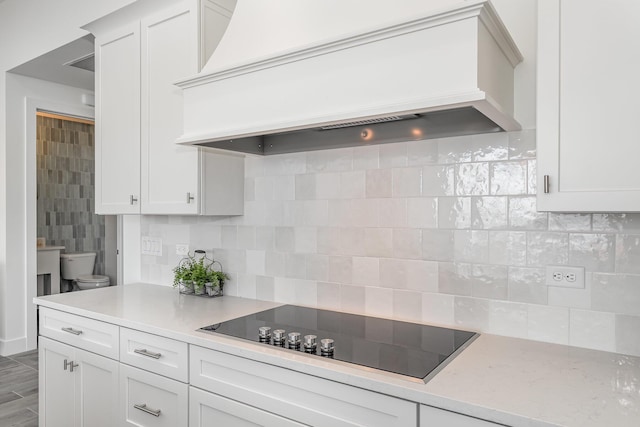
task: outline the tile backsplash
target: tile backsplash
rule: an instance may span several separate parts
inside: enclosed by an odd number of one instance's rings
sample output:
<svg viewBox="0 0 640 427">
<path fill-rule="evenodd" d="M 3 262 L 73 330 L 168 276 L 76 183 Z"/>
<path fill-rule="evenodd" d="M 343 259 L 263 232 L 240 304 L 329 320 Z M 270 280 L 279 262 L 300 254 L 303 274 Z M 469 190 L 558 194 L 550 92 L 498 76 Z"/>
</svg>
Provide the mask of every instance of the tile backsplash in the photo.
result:
<svg viewBox="0 0 640 427">
<path fill-rule="evenodd" d="M 89 124 L 49 117 L 37 116 L 36 152 L 37 156 L 37 236 L 45 238 L 47 246 L 64 246 L 66 252 L 97 252 L 94 274 L 104 274 L 104 247 L 105 225 L 103 216 L 95 215 L 94 198 L 95 175 L 94 158 L 94 126 Z"/>
<path fill-rule="evenodd" d="M 207 249 L 233 278 L 225 287 L 226 294 L 453 326 L 490 333 L 640 355 L 640 229 L 640 214 L 560 214 L 536 212 L 536 155 L 535 130 L 479 135 L 246 159 L 245 215 L 240 217 L 142 217 L 142 234 L 164 239 L 163 257 L 142 256 L 142 280 L 165 285 L 172 282 L 172 269 L 180 258 L 175 255 L 175 244 L 189 244 L 191 249 Z M 585 289 L 550 287 L 545 284 L 545 265 L 584 266 L 586 273 Z"/>
</svg>

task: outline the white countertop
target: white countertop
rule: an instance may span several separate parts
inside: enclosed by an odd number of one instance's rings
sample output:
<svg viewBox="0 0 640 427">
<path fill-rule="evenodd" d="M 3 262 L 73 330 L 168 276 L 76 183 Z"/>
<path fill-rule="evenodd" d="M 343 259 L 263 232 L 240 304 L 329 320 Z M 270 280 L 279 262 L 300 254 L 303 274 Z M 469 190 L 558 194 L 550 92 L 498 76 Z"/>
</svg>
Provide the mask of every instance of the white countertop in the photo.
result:
<svg viewBox="0 0 640 427">
<path fill-rule="evenodd" d="M 40 297 L 33 300 L 40 305 L 184 341 L 193 344 L 280 366 L 363 388 L 512 426 L 569 426 L 584 427 L 595 426 L 640 427 L 640 358 L 598 351 L 483 334 L 446 366 L 425 385 L 399 376 L 300 353 L 288 352 L 242 340 L 195 331 L 201 327 L 274 307 L 282 304 L 233 297 L 209 298 L 181 295 L 171 287 L 143 284 L 136 284 Z"/>
</svg>

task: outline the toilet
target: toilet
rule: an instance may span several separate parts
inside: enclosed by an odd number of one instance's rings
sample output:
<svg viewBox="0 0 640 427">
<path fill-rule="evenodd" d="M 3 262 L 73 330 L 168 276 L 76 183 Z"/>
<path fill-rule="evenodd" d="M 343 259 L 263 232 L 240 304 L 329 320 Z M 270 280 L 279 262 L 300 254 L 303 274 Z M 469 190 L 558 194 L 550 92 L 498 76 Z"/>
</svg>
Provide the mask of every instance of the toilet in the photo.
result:
<svg viewBox="0 0 640 427">
<path fill-rule="evenodd" d="M 96 275 L 92 275 L 95 262 L 96 252 L 80 252 L 78 253 L 64 253 L 60 254 L 61 270 L 61 277 L 66 280 L 72 281 L 74 285 L 74 290 L 82 290 L 98 288 L 110 286 L 110 280 L 108 276 Z"/>
</svg>

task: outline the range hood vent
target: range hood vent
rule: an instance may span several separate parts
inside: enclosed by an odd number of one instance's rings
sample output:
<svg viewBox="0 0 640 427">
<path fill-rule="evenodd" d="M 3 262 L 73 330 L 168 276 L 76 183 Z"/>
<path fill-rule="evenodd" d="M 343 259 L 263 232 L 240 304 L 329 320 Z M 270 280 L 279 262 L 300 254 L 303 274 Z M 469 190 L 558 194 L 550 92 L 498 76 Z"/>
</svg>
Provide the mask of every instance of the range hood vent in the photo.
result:
<svg viewBox="0 0 640 427">
<path fill-rule="evenodd" d="M 521 129 L 513 117 L 514 69 L 523 58 L 489 0 L 471 0 L 451 5 L 453 0 L 405 0 L 391 10 L 387 0 L 351 0 L 344 12 L 354 33 L 332 33 L 326 19 L 335 19 L 335 10 L 345 3 L 341 0 L 315 2 L 300 0 L 281 0 L 267 3 L 238 0 L 226 32 L 201 73 L 177 83 L 184 95 L 184 132 L 178 143 L 263 155 L 432 138 Z M 295 46 L 298 33 L 287 33 L 279 39 L 271 34 L 283 28 L 300 33 L 303 43 Z M 389 23 L 388 15 L 402 8 L 401 18 Z M 424 9 L 433 4 L 450 6 L 437 10 Z"/>
</svg>

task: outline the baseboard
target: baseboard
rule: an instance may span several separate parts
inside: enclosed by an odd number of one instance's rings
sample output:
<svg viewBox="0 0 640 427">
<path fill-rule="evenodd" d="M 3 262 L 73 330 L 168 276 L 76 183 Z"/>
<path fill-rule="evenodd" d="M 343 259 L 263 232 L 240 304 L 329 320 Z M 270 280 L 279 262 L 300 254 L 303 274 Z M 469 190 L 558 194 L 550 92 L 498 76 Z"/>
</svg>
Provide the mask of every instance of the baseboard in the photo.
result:
<svg viewBox="0 0 640 427">
<path fill-rule="evenodd" d="M 0 339 L 0 356 L 9 356 L 14 354 L 21 353 L 27 351 L 27 342 L 26 337 L 22 337 L 16 339 L 10 340 L 6 340 Z"/>
</svg>

